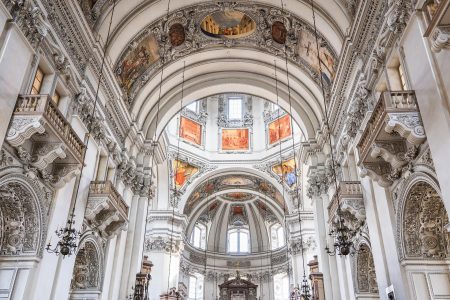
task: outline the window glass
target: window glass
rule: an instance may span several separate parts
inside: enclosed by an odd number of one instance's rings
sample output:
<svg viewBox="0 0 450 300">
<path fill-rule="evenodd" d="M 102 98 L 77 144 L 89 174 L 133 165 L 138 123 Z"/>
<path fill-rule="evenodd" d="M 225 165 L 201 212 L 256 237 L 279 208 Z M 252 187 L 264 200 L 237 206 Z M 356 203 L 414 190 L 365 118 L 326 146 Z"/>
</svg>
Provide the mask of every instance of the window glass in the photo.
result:
<svg viewBox="0 0 450 300">
<path fill-rule="evenodd" d="M 403 90 L 407 90 L 407 86 L 406 81 L 404 70 L 402 65 L 400 64 L 398 68 L 399 74 L 400 79 L 402 88 Z"/>
<path fill-rule="evenodd" d="M 272 250 L 274 250 L 284 246 L 285 245 L 285 241 L 284 230 L 280 223 L 276 224 L 275 224 L 270 228 L 271 238 Z"/>
<path fill-rule="evenodd" d="M 200 228 L 196 226 L 194 229 L 194 238 L 193 243 L 195 247 L 200 247 L 200 244 L 201 232 Z"/>
<path fill-rule="evenodd" d="M 240 98 L 229 98 L 228 101 L 228 118 L 231 119 L 241 119 L 242 117 L 242 99 Z"/>
<path fill-rule="evenodd" d="M 194 247 L 202 249 L 206 249 L 206 233 L 207 227 L 203 224 L 199 223 L 194 226 L 191 237 L 191 243 Z"/>
<path fill-rule="evenodd" d="M 240 233 L 239 231 L 239 251 L 240 253 L 244 253 L 249 252 L 248 245 L 248 233 L 246 232 L 241 231 Z"/>
<path fill-rule="evenodd" d="M 279 109 L 279 106 L 276 104 L 272 102 L 270 104 L 270 108 L 271 112 L 273 112 Z"/>
<path fill-rule="evenodd" d="M 38 67 L 36 71 L 35 77 L 33 83 L 31 91 L 31 94 L 36 95 L 40 93 L 44 76 L 44 73 L 41 68 Z"/>
<path fill-rule="evenodd" d="M 189 288 L 188 297 L 191 299 L 195 299 L 196 295 L 196 291 L 197 279 L 195 276 L 189 276 Z"/>
<path fill-rule="evenodd" d="M 231 232 L 229 236 L 229 251 L 232 252 L 238 252 L 238 233 L 236 232 Z"/>
<path fill-rule="evenodd" d="M 58 92 L 56 91 L 55 90 L 53 97 L 52 95 L 52 99 L 56 106 L 58 106 L 60 100 L 60 96 Z"/>
<path fill-rule="evenodd" d="M 195 273 L 189 276 L 189 277 L 188 300 L 203 300 L 203 286 L 204 276 L 200 274 L 196 273 Z"/>
<path fill-rule="evenodd" d="M 238 229 L 233 229 L 229 230 L 228 237 L 228 252 L 233 253 L 239 254 L 240 253 L 248 253 L 250 252 L 249 243 L 250 239 L 249 238 L 249 233 L 248 229 L 242 228 L 236 228 Z"/>
<path fill-rule="evenodd" d="M 186 106 L 186 108 L 192 111 L 197 113 L 198 111 L 198 102 L 196 101 L 194 102 L 193 102 Z"/>
</svg>

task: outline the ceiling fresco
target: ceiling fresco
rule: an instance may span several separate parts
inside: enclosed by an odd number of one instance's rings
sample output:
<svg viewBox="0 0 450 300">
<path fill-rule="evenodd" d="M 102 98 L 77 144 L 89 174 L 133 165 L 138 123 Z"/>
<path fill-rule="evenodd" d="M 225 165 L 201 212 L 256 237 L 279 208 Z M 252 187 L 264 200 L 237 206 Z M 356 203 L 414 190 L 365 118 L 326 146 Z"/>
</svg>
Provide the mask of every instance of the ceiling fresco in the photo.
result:
<svg viewBox="0 0 450 300">
<path fill-rule="evenodd" d="M 253 194 L 242 192 L 229 192 L 231 193 L 227 193 L 220 196 L 222 198 L 229 201 L 247 201 L 255 198 L 255 195 Z"/>
<path fill-rule="evenodd" d="M 262 4 L 250 3 L 222 2 L 224 3 L 207 3 L 186 7 L 172 13 L 165 19 L 157 20 L 142 30 L 130 40 L 128 47 L 123 50 L 115 64 L 114 70 L 126 99 L 126 105 L 132 105 L 139 90 L 149 81 L 162 65 L 161 56 L 166 64 L 196 52 L 221 47 L 237 47 L 252 48 L 278 56 L 287 55 L 290 61 L 298 66 L 320 86 L 320 77 L 324 78 L 328 90 L 334 78 L 338 62 L 336 52 L 319 32 L 319 60 L 317 56 L 317 47 L 313 27 L 305 21 L 275 7 Z"/>
<path fill-rule="evenodd" d="M 240 189 L 253 191 L 262 193 L 269 198 L 275 200 L 282 208 L 284 205 L 284 201 L 283 197 L 277 189 L 269 182 L 253 175 L 222 175 L 202 183 L 190 194 L 184 209 L 184 213 L 188 215 L 192 212 L 193 208 L 209 196 L 213 195 L 215 193 L 227 190 L 236 189 Z M 243 195 L 238 195 L 234 192 L 224 193 L 224 197 L 230 197 L 230 194 L 236 198 L 237 195 L 239 197 Z"/>
</svg>

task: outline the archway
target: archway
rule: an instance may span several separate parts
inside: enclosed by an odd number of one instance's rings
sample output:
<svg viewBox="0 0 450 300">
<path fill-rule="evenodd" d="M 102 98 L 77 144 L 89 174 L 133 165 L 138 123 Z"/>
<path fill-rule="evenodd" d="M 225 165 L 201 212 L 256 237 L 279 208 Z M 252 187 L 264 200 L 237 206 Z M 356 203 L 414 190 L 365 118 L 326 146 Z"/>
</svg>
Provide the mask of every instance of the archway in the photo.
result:
<svg viewBox="0 0 450 300">
<path fill-rule="evenodd" d="M 11 296 L 13 290 L 18 290 L 24 292 L 24 287 L 31 282 L 33 273 L 37 268 L 39 260 L 42 256 L 45 242 L 45 238 L 47 231 L 47 204 L 45 201 L 52 195 L 45 196 L 41 189 L 25 176 L 16 174 L 12 175 L 5 175 L 0 180 L 0 232 L 2 233 L 0 237 L 0 276 L 7 287 L 2 293 Z M 17 297 L 21 297 L 19 292 L 17 292 Z"/>
<path fill-rule="evenodd" d="M 436 299 L 436 292 L 440 290 L 450 290 L 450 284 L 448 278 L 448 265 L 447 260 L 450 255 L 448 247 L 448 243 L 450 235 L 446 228 L 448 221 L 448 216 L 439 193 L 431 184 L 426 181 L 416 181 L 410 187 L 403 200 L 402 215 L 400 219 L 401 237 L 400 243 L 401 243 L 402 264 L 406 273 L 410 290 L 415 294 L 417 298 L 423 298 Z M 427 264 L 426 268 L 422 267 Z"/>
<path fill-rule="evenodd" d="M 101 293 L 103 273 L 102 267 L 103 267 L 101 251 L 97 243 L 93 239 L 88 239 L 81 242 L 75 261 L 71 285 L 71 299 L 84 299 L 88 297 L 90 299 L 98 299 Z"/>
</svg>

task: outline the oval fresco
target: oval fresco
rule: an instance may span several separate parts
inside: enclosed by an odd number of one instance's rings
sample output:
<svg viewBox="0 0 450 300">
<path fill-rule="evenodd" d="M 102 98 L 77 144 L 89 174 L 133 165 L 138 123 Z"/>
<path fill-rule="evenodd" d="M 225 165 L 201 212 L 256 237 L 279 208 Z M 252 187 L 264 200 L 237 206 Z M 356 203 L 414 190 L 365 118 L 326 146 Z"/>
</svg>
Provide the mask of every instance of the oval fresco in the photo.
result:
<svg viewBox="0 0 450 300">
<path fill-rule="evenodd" d="M 272 37 L 274 41 L 280 44 L 285 44 L 286 42 L 287 34 L 287 30 L 285 26 L 282 22 L 278 21 L 275 21 L 272 25 L 272 31 L 271 29 L 272 35 Z"/>
<path fill-rule="evenodd" d="M 253 194 L 242 192 L 232 192 L 221 195 L 223 198 L 230 201 L 245 201 L 253 199 L 255 197 Z"/>
<path fill-rule="evenodd" d="M 183 25 L 179 23 L 174 23 L 169 29 L 169 35 L 170 41 L 172 46 L 176 47 L 181 45 L 184 43 L 185 39 L 185 33 Z"/>
<path fill-rule="evenodd" d="M 211 37 L 218 38 L 228 38 L 232 39 L 241 38 L 248 36 L 253 33 L 256 29 L 256 24 L 254 20 L 242 12 L 234 10 L 228 9 L 229 10 L 219 11 L 207 16 L 202 20 L 201 25 L 202 32 L 207 35 Z"/>
</svg>

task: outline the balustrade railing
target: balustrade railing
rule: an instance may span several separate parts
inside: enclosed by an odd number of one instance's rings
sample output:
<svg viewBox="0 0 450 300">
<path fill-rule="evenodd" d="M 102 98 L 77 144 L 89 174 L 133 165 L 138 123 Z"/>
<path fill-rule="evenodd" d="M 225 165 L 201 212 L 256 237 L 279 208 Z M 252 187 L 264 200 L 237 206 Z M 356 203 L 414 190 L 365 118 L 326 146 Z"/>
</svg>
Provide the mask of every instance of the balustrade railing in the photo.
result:
<svg viewBox="0 0 450 300">
<path fill-rule="evenodd" d="M 59 136 L 72 151 L 76 157 L 77 160 L 81 162 L 85 148 L 84 143 L 79 138 L 68 121 L 65 118 L 54 103 L 49 95 L 20 95 L 13 115 L 20 116 L 30 116 L 34 115 L 39 116 L 41 115 L 45 118 L 49 125 L 53 127 L 55 134 Z"/>
<path fill-rule="evenodd" d="M 382 93 L 372 113 L 358 144 L 358 146 L 361 158 L 365 157 L 370 149 L 372 143 L 382 128 L 388 113 L 403 112 L 413 112 L 418 111 L 416 97 L 414 91 L 387 91 Z"/>
<path fill-rule="evenodd" d="M 330 203 L 328 207 L 329 217 L 330 221 L 336 212 L 338 207 L 338 203 L 341 203 L 344 199 L 353 198 L 362 198 L 362 187 L 360 181 L 340 181 L 338 188 L 338 193 L 335 194 Z"/>
<path fill-rule="evenodd" d="M 128 206 L 113 185 L 111 181 L 92 181 L 90 185 L 89 192 L 89 196 L 107 196 L 113 201 L 113 205 L 119 209 L 122 214 L 126 217 L 128 216 L 128 212 L 129 208 Z"/>
</svg>

